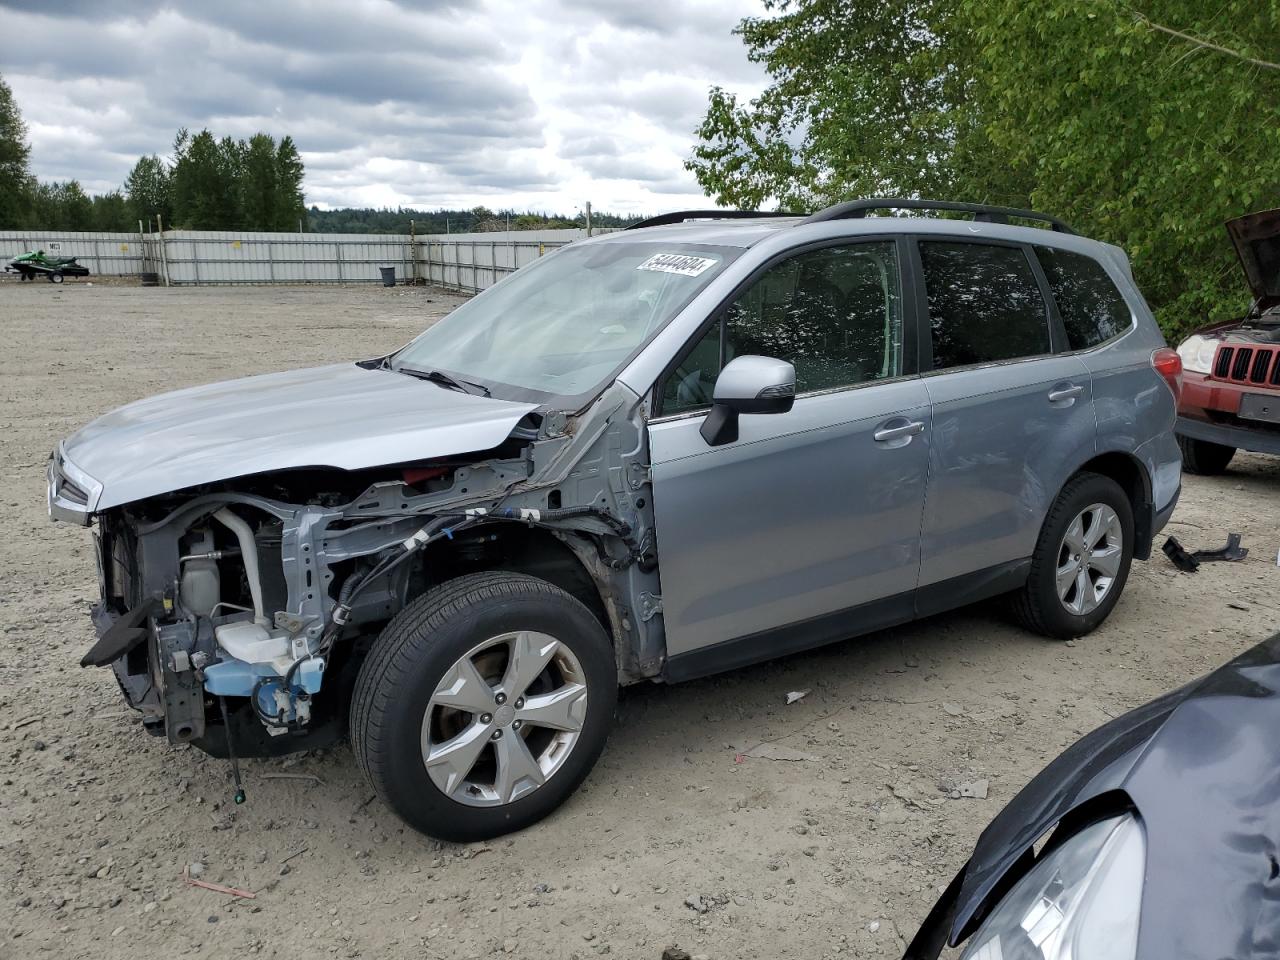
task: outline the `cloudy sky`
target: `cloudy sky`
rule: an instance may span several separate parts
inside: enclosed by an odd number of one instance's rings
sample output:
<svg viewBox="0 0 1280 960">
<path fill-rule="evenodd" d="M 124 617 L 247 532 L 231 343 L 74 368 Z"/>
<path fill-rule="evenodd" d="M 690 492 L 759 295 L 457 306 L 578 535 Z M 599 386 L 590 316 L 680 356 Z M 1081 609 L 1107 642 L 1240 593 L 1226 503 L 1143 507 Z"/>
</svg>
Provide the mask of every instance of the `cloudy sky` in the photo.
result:
<svg viewBox="0 0 1280 960">
<path fill-rule="evenodd" d="M 307 165 L 306 201 L 323 206 L 509 207 L 572 212 L 589 199 L 598 211 L 651 212 L 703 201 L 700 188 L 683 168 L 712 83 L 749 95 L 761 89 L 765 77 L 730 31 L 743 16 L 761 12 L 760 0 L 228 0 L 161 3 L 144 0 L 52 0 L 42 3 L 0 1 L 0 72 L 11 86 L 30 130 L 33 171 L 42 179 L 77 178 L 92 192 L 117 188 L 139 154 L 167 152 L 180 125 L 244 138 L 259 130 L 295 137 Z"/>
</svg>

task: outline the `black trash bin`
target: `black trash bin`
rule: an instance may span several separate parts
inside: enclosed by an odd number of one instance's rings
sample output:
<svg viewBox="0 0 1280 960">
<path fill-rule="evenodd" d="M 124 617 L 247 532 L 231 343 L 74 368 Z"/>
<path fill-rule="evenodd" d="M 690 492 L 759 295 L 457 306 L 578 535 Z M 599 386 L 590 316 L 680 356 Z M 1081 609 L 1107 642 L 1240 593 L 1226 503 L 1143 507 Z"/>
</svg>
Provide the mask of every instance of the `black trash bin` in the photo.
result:
<svg viewBox="0 0 1280 960">
<path fill-rule="evenodd" d="M 396 268 L 393 266 L 389 267 L 379 267 L 381 275 L 383 287 L 394 287 L 396 283 Z"/>
</svg>

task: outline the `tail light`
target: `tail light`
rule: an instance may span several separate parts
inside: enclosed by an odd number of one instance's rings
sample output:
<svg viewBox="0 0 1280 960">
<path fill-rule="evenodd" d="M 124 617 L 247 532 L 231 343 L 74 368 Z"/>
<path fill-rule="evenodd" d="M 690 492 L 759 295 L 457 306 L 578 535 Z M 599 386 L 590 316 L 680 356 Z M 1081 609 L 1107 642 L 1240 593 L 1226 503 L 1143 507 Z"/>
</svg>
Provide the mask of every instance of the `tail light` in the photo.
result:
<svg viewBox="0 0 1280 960">
<path fill-rule="evenodd" d="M 1180 355 L 1173 349 L 1165 347 L 1154 350 L 1151 356 L 1151 362 L 1153 367 L 1165 381 L 1177 401 L 1181 396 L 1183 364 Z"/>
</svg>

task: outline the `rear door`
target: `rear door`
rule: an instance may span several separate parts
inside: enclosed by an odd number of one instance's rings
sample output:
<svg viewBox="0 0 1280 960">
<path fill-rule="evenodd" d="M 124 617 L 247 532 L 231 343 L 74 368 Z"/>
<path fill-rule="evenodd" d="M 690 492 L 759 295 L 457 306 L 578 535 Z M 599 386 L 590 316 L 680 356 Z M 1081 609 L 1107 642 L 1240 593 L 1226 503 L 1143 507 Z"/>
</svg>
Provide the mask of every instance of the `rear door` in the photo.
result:
<svg viewBox="0 0 1280 960">
<path fill-rule="evenodd" d="M 1090 371 L 1077 356 L 1054 354 L 1064 346 L 1061 328 L 1050 308 L 1044 279 L 1028 248 L 1020 244 L 947 238 L 917 242 L 921 302 L 927 311 L 929 369 L 924 378 L 933 407 L 930 475 L 922 527 L 919 611 L 924 614 L 1016 586 L 1023 578 L 1048 508 L 1071 473 L 1093 453 L 1096 435 Z"/>
<path fill-rule="evenodd" d="M 1152 486 L 1153 508 L 1164 509 L 1179 489 L 1181 456 L 1173 435 L 1177 403 L 1152 365 L 1152 351 L 1165 345 L 1153 323 L 1147 332 L 1138 328 L 1135 311 L 1101 262 L 1082 253 L 1037 244 L 1035 251 L 1061 318 L 1069 351 L 1074 352 L 1091 371 L 1099 451 L 1118 450 L 1132 453 L 1144 461 Z M 1135 517 L 1139 530 L 1139 549 L 1145 517 Z"/>
<path fill-rule="evenodd" d="M 875 628 L 880 618 L 899 620 L 910 617 L 919 558 L 919 531 L 928 462 L 929 398 L 916 371 L 913 324 L 904 324 L 903 241 L 884 239 L 829 245 L 782 257 L 751 280 L 686 348 L 656 387 L 656 414 L 649 430 L 669 676 L 682 677 L 730 667 Z M 789 414 L 741 416 L 739 440 L 712 448 L 699 435 L 719 369 L 732 358 L 746 354 L 768 355 L 795 364 L 798 396 Z M 862 608 L 852 620 L 844 612 Z"/>
</svg>

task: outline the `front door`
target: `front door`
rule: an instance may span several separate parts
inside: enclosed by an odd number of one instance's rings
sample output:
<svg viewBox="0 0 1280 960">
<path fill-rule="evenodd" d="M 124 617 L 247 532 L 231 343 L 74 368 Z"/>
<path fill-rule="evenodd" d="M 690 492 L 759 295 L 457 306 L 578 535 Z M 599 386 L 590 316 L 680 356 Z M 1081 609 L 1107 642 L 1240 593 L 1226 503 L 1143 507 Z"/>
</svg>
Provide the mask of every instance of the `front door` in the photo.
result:
<svg viewBox="0 0 1280 960">
<path fill-rule="evenodd" d="M 930 408 L 925 387 L 915 371 L 911 336 L 905 337 L 899 242 L 887 238 L 812 249 L 779 260 L 763 271 L 716 318 L 656 387 L 656 415 L 649 428 L 654 504 L 670 675 L 687 676 L 723 669 L 861 632 L 910 615 L 919 562 L 919 532 L 928 464 Z M 791 361 L 797 370 L 797 400 L 789 414 L 741 416 L 739 440 L 711 448 L 699 434 L 719 369 L 735 356 L 758 354 Z"/>
</svg>

